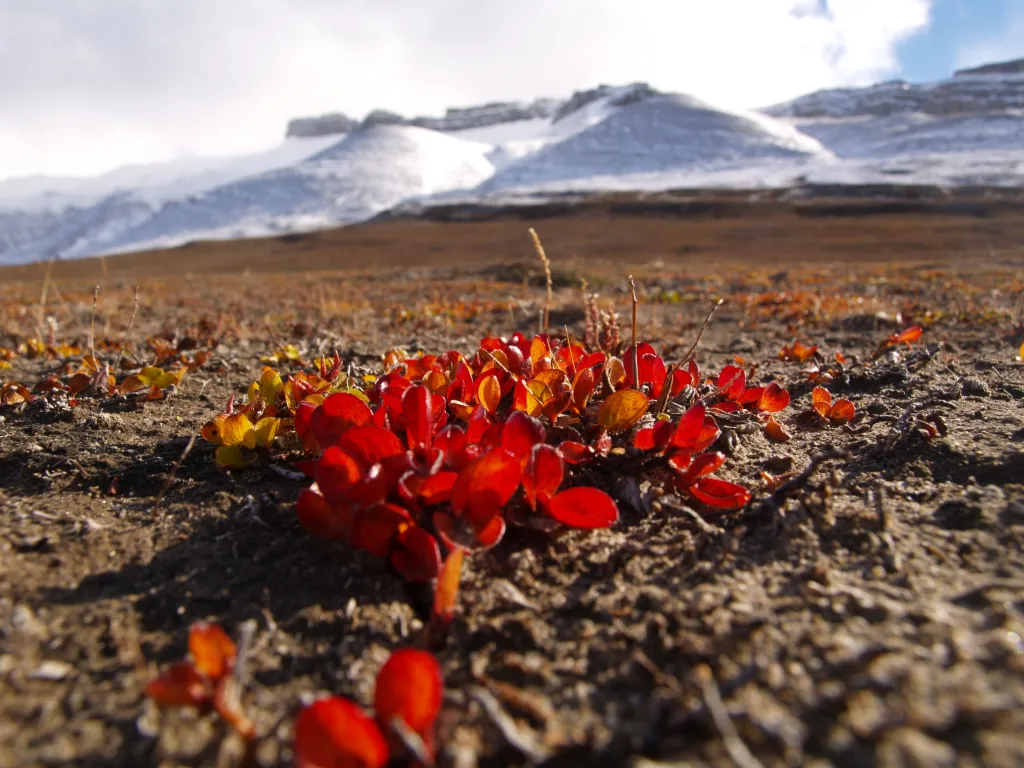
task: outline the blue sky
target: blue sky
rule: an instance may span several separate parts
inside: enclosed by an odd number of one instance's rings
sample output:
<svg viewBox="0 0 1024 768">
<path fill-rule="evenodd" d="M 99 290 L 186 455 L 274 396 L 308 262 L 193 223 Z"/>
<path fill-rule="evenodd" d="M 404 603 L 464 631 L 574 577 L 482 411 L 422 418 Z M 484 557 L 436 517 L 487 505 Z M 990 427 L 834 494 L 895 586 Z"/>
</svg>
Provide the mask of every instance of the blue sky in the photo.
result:
<svg viewBox="0 0 1024 768">
<path fill-rule="evenodd" d="M 930 23 L 928 27 L 897 46 L 897 54 L 902 70 L 902 78 L 912 82 L 935 80 L 947 76 L 954 70 L 1002 59 L 1024 57 L 1024 0 L 935 0 L 932 7 Z"/>
</svg>

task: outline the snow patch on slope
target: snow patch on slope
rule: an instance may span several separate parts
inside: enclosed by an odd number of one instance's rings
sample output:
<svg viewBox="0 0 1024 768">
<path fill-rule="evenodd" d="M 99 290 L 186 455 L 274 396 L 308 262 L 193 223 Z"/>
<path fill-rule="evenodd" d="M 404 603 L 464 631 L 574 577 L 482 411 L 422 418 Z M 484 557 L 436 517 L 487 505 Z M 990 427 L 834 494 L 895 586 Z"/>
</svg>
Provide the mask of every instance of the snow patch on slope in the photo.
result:
<svg viewBox="0 0 1024 768">
<path fill-rule="evenodd" d="M 685 171 L 754 163 L 770 158 L 789 159 L 831 156 L 820 143 L 786 124 L 768 117 L 721 110 L 689 97 L 674 95 L 658 95 L 617 109 L 586 127 L 500 170 L 479 188 L 482 192 L 530 187 L 552 187 L 589 179 Z"/>
<path fill-rule="evenodd" d="M 96 177 L 82 178 L 35 176 L 0 180 L 0 209 L 30 211 L 53 210 L 75 205 L 84 206 L 115 194 L 132 193 L 138 200 L 155 206 L 165 201 L 184 197 L 252 175 L 291 165 L 319 152 L 338 141 L 338 136 L 304 139 L 288 139 L 267 151 L 243 156 L 218 158 L 185 158 L 164 163 L 126 166 Z"/>
<path fill-rule="evenodd" d="M 456 138 L 430 130 L 407 126 L 382 125 L 355 131 L 339 142 L 295 165 L 223 185 L 188 200 L 168 204 L 148 220 L 102 246 L 105 251 L 166 247 L 197 239 L 220 239 L 307 230 L 361 220 L 410 197 L 428 195 L 454 188 L 471 187 L 493 174 L 493 167 L 486 157 L 490 145 Z"/>
</svg>

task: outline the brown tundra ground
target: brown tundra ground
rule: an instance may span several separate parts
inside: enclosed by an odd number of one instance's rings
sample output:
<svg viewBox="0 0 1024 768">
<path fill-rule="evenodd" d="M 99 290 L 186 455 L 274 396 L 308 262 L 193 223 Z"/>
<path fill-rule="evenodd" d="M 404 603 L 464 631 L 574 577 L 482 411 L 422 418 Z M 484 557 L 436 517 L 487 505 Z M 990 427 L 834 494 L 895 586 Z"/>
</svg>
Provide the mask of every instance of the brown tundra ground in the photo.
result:
<svg viewBox="0 0 1024 768">
<path fill-rule="evenodd" d="M 385 350 L 474 353 L 481 337 L 536 330 L 543 288 L 526 229 L 537 227 L 554 265 L 554 329 L 583 336 L 580 278 L 628 325 L 627 273 L 638 279 L 640 335 L 673 363 L 691 346 L 713 302 L 725 299 L 702 339 L 695 359 L 710 376 L 739 357 L 759 381 L 778 380 L 793 397 L 779 418 L 793 439 L 771 443 L 761 430 L 726 429 L 719 447 L 731 455 L 722 476 L 754 492 L 746 509 L 723 513 L 649 491 L 648 479 L 624 470 L 596 481 L 618 499 L 621 520 L 608 531 L 547 533 L 513 529 L 497 548 L 468 558 L 449 642 L 438 652 L 446 682 L 439 762 L 449 765 L 919 765 L 1024 765 L 1024 366 L 1017 356 L 1024 337 L 1024 198 L 980 191 L 889 200 L 791 199 L 783 195 L 617 196 L 503 210 L 460 207 L 332 231 L 2 270 L 1 381 L 33 385 L 78 368 L 91 331 L 100 359 L 135 361 L 202 360 L 163 400 L 81 396 L 72 409 L 53 397 L 0 407 L 0 766 L 231 765 L 231 747 L 211 719 L 154 710 L 141 691 L 156 670 L 185 655 L 189 623 L 206 618 L 232 631 L 248 619 L 257 622 L 245 706 L 260 728 L 259 765 L 288 764 L 293 716 L 303 696 L 332 691 L 369 705 L 374 674 L 392 649 L 418 642 L 429 595 L 406 586 L 384 561 L 311 536 L 297 524 L 292 506 L 304 484 L 266 466 L 228 473 L 216 467 L 212 446 L 202 441 L 177 465 L 190 438 L 260 373 L 262 358 L 292 344 L 305 361 L 336 348 L 356 373 L 379 372 Z M 829 390 L 852 401 L 859 416 L 843 427 L 810 420 L 809 364 L 782 361 L 778 352 L 795 338 L 818 347 L 818 366 L 838 369 Z M 924 327 L 920 341 L 876 353 L 886 338 L 912 324 Z M 785 493 L 772 493 L 761 474 L 795 474 Z M 126 336 L 137 284 L 139 310 Z M 32 353 L 31 337 L 52 345 Z"/>
</svg>

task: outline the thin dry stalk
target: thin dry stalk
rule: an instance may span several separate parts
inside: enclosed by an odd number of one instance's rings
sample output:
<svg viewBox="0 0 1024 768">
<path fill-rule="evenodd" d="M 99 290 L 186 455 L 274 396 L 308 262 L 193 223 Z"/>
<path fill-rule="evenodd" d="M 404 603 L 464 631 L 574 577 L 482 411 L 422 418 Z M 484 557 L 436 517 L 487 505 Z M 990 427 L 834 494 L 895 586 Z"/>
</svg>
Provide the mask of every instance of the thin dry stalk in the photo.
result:
<svg viewBox="0 0 1024 768">
<path fill-rule="evenodd" d="M 137 285 L 135 289 L 133 310 L 124 334 L 122 340 L 121 348 L 116 362 L 114 368 L 115 371 L 119 370 L 121 362 L 128 344 L 129 335 L 139 307 L 139 286 Z"/>
<path fill-rule="evenodd" d="M 553 298 L 553 286 L 550 262 L 548 258 L 538 235 L 533 227 L 528 229 L 529 233 L 532 239 L 537 255 L 543 266 L 546 280 L 546 293 L 541 320 L 540 334 L 542 333 L 549 327 L 549 314 L 550 308 Z"/>
<path fill-rule="evenodd" d="M 52 259 L 48 262 L 40 295 L 37 328 L 37 333 L 40 338 L 42 337 L 45 318 L 45 307 L 53 268 L 55 259 Z"/>
<path fill-rule="evenodd" d="M 97 309 L 99 289 L 99 285 L 95 285 L 90 326 L 89 345 L 90 355 L 94 362 L 96 361 L 95 346 L 95 321 Z"/>
<path fill-rule="evenodd" d="M 198 434 L 193 434 L 181 455 L 172 467 L 168 476 L 157 495 L 156 499 L 153 506 L 153 511 L 159 506 L 167 492 L 175 480 L 177 472 L 189 455 L 195 444 Z"/>
<path fill-rule="evenodd" d="M 741 738 L 726 709 L 716 682 L 708 665 L 700 664 L 693 673 L 700 688 L 702 697 L 716 729 L 723 740 L 723 744 L 729 756 L 738 768 L 763 768 L 762 764 L 751 752 Z"/>
<path fill-rule="evenodd" d="M 635 284 L 633 276 L 629 274 L 628 279 L 631 292 L 632 304 L 632 354 L 634 377 L 634 388 L 640 389 L 640 376 L 638 362 L 638 334 L 637 311 L 638 302 Z"/>
<path fill-rule="evenodd" d="M 689 360 L 696 351 L 703 336 L 711 320 L 719 307 L 724 304 L 724 299 L 720 299 L 714 305 L 706 317 L 696 338 L 692 346 L 681 359 L 682 362 Z"/>
</svg>

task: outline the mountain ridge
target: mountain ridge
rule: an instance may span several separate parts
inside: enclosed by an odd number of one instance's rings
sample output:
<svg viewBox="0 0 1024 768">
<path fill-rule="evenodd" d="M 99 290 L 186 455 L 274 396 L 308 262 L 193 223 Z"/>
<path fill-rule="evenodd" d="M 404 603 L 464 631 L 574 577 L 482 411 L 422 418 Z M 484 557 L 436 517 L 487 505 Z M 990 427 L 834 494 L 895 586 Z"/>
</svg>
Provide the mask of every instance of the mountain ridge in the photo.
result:
<svg viewBox="0 0 1024 768">
<path fill-rule="evenodd" d="M 377 109 L 358 122 L 339 113 L 290 121 L 286 142 L 266 152 L 235 159 L 197 160 L 122 169 L 91 180 L 56 179 L 48 190 L 46 178 L 0 182 L 0 263 L 14 263 L 178 244 L 200 238 L 231 238 L 314 229 L 362 220 L 399 204 L 451 199 L 491 200 L 500 195 L 578 190 L 654 190 L 682 187 L 772 188 L 803 184 L 918 183 L 950 186 L 1024 184 L 1024 79 L 1013 60 L 958 72 L 942 81 L 913 85 L 897 80 L 864 88 L 823 90 L 755 112 L 725 110 L 682 94 L 665 94 L 644 83 L 590 88 L 561 99 L 493 103 L 449 110 L 441 118 L 407 117 Z M 330 125 L 300 124 L 295 121 L 321 119 Z"/>
</svg>

